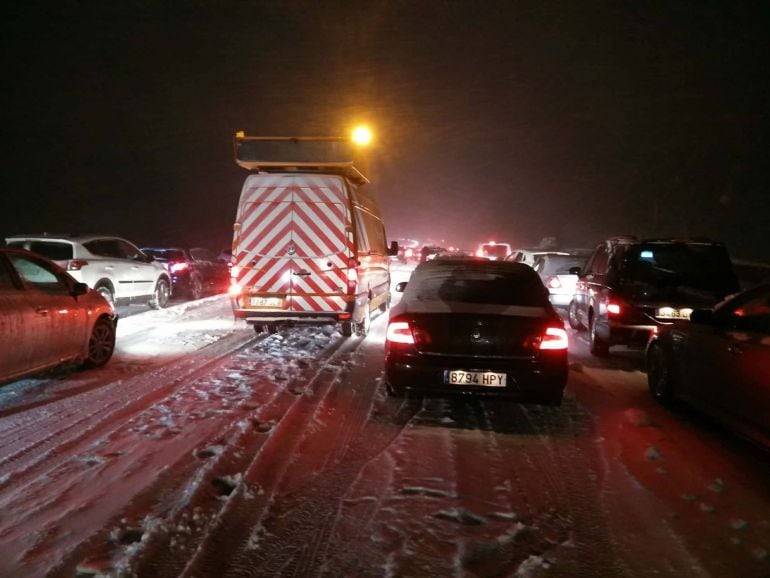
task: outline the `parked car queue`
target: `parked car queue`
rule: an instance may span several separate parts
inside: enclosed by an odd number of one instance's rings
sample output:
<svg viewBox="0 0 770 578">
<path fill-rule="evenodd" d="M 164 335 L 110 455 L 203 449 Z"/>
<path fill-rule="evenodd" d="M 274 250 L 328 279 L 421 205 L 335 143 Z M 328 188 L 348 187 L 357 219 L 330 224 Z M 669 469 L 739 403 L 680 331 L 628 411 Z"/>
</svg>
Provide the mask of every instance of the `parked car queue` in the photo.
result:
<svg viewBox="0 0 770 578">
<path fill-rule="evenodd" d="M 196 299 L 207 293 L 226 293 L 230 278 L 228 264 L 204 249 L 156 248 L 143 251 L 127 240 L 115 236 L 39 234 L 8 237 L 6 247 L 0 248 L 0 383 L 16 380 L 66 363 L 79 363 L 87 367 L 98 367 L 107 363 L 114 352 L 117 320 L 116 306 L 142 304 L 154 309 L 166 307 L 173 294 Z"/>
</svg>

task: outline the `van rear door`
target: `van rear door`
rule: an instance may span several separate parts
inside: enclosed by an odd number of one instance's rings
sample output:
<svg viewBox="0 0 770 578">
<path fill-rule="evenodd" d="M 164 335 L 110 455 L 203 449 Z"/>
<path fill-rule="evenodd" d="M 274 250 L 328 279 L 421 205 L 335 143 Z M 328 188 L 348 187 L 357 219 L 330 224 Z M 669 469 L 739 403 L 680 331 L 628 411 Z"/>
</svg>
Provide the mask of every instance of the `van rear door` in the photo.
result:
<svg viewBox="0 0 770 578">
<path fill-rule="evenodd" d="M 294 252 L 292 259 L 292 309 L 296 311 L 344 311 L 347 286 L 347 270 L 352 253 L 352 234 L 347 189 L 341 177 L 322 175 L 303 175 L 294 177 L 292 191 L 292 241 Z"/>
<path fill-rule="evenodd" d="M 250 289 L 248 299 L 243 305 L 247 308 L 276 309 L 299 312 L 328 311 L 344 311 L 348 261 L 351 256 L 352 238 L 347 190 L 343 178 L 329 175 L 256 175 L 244 191 L 239 218 L 240 230 L 236 243 L 235 263 L 240 267 L 239 284 Z"/>
</svg>

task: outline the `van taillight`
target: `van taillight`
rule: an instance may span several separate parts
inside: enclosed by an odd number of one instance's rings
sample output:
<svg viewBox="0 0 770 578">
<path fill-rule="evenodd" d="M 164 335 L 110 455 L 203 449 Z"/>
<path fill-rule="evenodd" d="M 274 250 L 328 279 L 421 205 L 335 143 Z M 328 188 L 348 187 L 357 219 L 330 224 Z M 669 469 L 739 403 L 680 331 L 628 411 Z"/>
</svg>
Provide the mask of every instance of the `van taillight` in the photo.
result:
<svg viewBox="0 0 770 578">
<path fill-rule="evenodd" d="M 408 322 L 397 321 L 389 323 L 386 334 L 386 340 L 393 343 L 414 344 L 415 340 L 410 326 Z"/>
<path fill-rule="evenodd" d="M 564 350 L 568 348 L 568 336 L 566 331 L 564 328 L 556 327 L 547 327 L 541 338 L 538 348 L 541 350 Z"/>
<path fill-rule="evenodd" d="M 77 271 L 81 270 L 84 266 L 88 265 L 88 261 L 84 260 L 72 260 L 68 262 L 67 270 L 73 271 Z"/>
<path fill-rule="evenodd" d="M 354 268 L 349 268 L 347 271 L 347 286 L 349 294 L 355 294 L 356 292 L 358 281 L 358 271 Z"/>
<path fill-rule="evenodd" d="M 235 279 L 239 277 L 241 271 L 241 267 L 237 265 L 231 265 L 230 268 L 230 274 L 233 279 Z"/>
</svg>

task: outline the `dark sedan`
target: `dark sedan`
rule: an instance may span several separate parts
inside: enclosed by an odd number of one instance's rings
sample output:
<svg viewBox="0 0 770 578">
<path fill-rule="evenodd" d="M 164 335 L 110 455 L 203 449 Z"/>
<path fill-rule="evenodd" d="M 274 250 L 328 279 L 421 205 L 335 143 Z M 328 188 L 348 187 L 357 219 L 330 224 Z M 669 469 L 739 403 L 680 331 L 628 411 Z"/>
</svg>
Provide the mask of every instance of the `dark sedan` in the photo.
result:
<svg viewBox="0 0 770 578">
<path fill-rule="evenodd" d="M 438 395 L 459 393 L 499 395 L 520 401 L 557 405 L 561 402 L 567 378 L 567 335 L 562 321 L 549 302 L 547 291 L 532 268 L 517 263 L 471 259 L 437 259 L 419 264 L 408 283 L 399 283 L 395 290 L 404 292 L 402 299 L 391 311 L 387 330 L 385 363 L 388 394 L 395 396 L 404 395 L 407 390 Z"/>
<path fill-rule="evenodd" d="M 167 269 L 171 275 L 174 295 L 183 295 L 191 299 L 198 299 L 206 293 L 221 293 L 226 292 L 229 285 L 230 276 L 227 262 L 217 258 L 208 250 L 204 248 L 194 248 L 188 249 L 176 247 L 149 247 L 141 249 L 145 253 L 150 255 Z"/>
<path fill-rule="evenodd" d="M 668 326 L 652 339 L 647 349 L 647 363 L 649 387 L 653 396 L 661 402 L 679 398 L 713 416 L 741 434 L 770 447 L 770 316 L 770 285 L 763 285 L 740 294 L 722 303 L 713 310 L 696 310 L 692 313 L 689 324 Z"/>
</svg>

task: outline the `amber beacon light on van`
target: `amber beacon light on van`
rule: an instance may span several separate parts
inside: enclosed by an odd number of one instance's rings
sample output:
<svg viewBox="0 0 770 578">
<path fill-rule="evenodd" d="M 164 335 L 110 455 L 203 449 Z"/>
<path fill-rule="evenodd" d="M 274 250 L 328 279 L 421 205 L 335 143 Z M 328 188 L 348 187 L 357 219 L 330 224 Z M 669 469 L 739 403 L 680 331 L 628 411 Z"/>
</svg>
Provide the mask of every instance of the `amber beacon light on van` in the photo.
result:
<svg viewBox="0 0 770 578">
<path fill-rule="evenodd" d="M 259 331 L 296 323 L 338 323 L 343 335 L 366 334 L 372 311 L 387 309 L 389 301 L 389 256 L 394 249 L 386 247 L 385 229 L 376 198 L 367 188 L 370 180 L 359 170 L 363 140 L 371 140 L 371 134 L 360 134 L 361 141 L 339 137 L 252 137 L 239 131 L 233 141 L 235 162 L 250 173 L 245 179 L 237 209 L 234 226 L 231 298 L 235 317 L 244 319 Z"/>
</svg>

